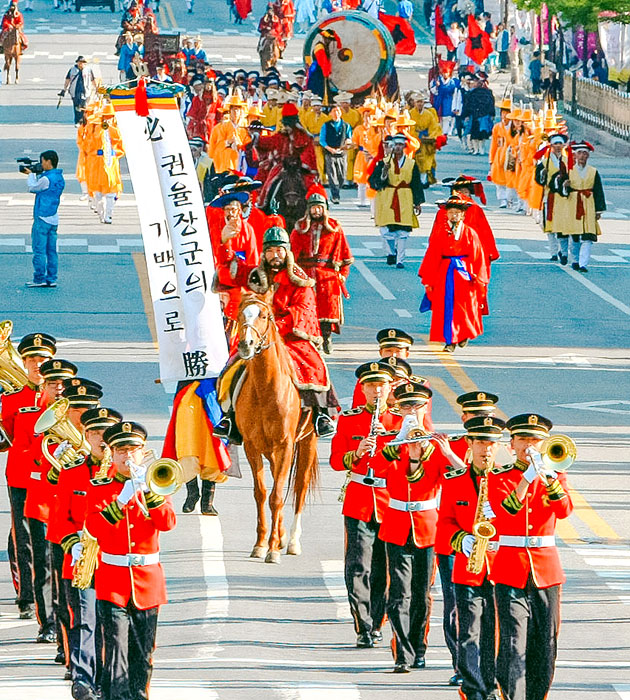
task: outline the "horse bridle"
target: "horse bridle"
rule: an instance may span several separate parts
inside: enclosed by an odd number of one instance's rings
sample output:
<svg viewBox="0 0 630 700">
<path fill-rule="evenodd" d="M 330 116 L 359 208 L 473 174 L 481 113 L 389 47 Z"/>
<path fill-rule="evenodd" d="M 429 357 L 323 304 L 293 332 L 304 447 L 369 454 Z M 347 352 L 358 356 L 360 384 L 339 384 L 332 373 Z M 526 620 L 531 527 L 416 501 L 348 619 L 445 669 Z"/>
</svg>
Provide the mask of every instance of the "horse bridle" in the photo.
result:
<svg viewBox="0 0 630 700">
<path fill-rule="evenodd" d="M 241 312 L 245 310 L 248 306 L 255 305 L 259 305 L 263 307 L 267 310 L 268 314 L 266 328 L 262 334 L 253 324 L 245 322 L 240 326 L 244 329 L 249 328 L 259 339 L 258 343 L 254 347 L 254 354 L 257 355 L 268 348 L 273 343 L 269 342 L 265 344 L 272 320 L 272 308 L 267 304 L 259 300 L 254 300 L 242 307 Z"/>
</svg>

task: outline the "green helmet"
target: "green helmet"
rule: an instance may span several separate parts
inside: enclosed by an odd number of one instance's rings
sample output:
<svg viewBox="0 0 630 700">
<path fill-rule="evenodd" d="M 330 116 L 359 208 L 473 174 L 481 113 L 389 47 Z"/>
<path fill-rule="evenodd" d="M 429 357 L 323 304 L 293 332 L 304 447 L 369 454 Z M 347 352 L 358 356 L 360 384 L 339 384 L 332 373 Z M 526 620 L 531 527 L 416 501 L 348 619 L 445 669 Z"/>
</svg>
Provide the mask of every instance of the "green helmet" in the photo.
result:
<svg viewBox="0 0 630 700">
<path fill-rule="evenodd" d="M 314 193 L 310 195 L 307 201 L 308 206 L 317 205 L 322 205 L 327 209 L 328 202 L 325 196 L 319 193 Z"/>
<path fill-rule="evenodd" d="M 279 246 L 283 246 L 288 250 L 290 247 L 290 241 L 288 233 L 284 229 L 279 226 L 273 226 L 264 233 L 263 242 L 263 250 L 270 247 Z"/>
</svg>

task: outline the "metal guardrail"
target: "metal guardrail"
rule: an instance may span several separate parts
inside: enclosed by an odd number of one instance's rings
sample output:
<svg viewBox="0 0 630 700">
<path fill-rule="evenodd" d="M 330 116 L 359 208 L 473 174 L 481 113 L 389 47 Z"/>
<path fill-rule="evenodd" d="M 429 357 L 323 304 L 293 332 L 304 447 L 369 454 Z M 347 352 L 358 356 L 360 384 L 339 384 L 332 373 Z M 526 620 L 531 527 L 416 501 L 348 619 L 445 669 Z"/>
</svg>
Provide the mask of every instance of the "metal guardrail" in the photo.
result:
<svg viewBox="0 0 630 700">
<path fill-rule="evenodd" d="M 630 93 L 625 93 L 591 79 L 581 78 L 571 74 L 565 74 L 564 83 L 564 99 L 565 109 L 568 113 L 584 122 L 624 140 L 630 142 Z"/>
</svg>

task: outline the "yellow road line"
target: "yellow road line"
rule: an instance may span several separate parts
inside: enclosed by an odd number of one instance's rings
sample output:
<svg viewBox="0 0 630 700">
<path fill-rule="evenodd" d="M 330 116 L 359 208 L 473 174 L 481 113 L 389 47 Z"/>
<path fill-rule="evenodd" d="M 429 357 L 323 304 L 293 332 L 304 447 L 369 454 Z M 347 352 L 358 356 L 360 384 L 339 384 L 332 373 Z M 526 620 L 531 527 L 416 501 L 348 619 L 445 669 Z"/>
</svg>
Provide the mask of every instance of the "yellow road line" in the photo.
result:
<svg viewBox="0 0 630 700">
<path fill-rule="evenodd" d="M 427 378 L 434 392 L 436 391 L 440 393 L 446 400 L 457 415 L 461 415 L 461 408 L 456 400 L 458 394 L 452 390 L 444 380 L 438 377 L 428 376 Z"/>
<path fill-rule="evenodd" d="M 167 14 L 163 4 L 160 4 L 159 13 L 159 15 L 160 21 L 164 28 L 168 29 L 169 28 Z"/>
<path fill-rule="evenodd" d="M 166 8 L 169 18 L 171 22 L 171 27 L 174 28 L 177 26 L 173 10 L 170 2 L 166 2 Z"/>
<path fill-rule="evenodd" d="M 142 298 L 145 313 L 154 346 L 158 350 L 157 335 L 152 302 L 149 285 L 148 275 L 144 253 L 140 252 L 133 252 L 132 256 L 138 277 Z"/>
<path fill-rule="evenodd" d="M 598 537 L 605 539 L 619 540 L 621 538 L 609 524 L 597 513 L 580 492 L 572 486 L 570 492 L 574 507 L 574 515 L 584 522 L 591 531 Z M 439 350 L 437 344 L 429 343 L 427 335 L 420 336 L 430 352 L 434 355 L 447 370 L 459 385 L 466 391 L 478 391 L 477 387 L 473 381 L 452 355 Z M 557 522 L 557 534 L 566 542 L 580 539 L 578 532 L 571 524 L 565 520 Z M 447 394 L 443 390 L 444 381 L 433 377 L 430 382 L 437 380 L 436 388 L 447 400 L 451 404 L 453 392 L 447 386 Z M 498 409 L 496 415 L 503 419 L 507 419 L 507 415 Z"/>
</svg>

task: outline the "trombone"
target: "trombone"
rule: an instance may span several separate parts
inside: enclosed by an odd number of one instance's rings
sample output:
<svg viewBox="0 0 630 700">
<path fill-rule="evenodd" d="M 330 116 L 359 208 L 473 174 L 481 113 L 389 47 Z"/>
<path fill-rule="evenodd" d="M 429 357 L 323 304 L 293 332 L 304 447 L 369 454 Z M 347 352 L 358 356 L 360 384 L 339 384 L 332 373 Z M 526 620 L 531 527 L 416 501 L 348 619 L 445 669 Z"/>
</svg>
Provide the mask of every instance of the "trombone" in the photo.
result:
<svg viewBox="0 0 630 700">
<path fill-rule="evenodd" d="M 178 461 L 168 458 L 156 458 L 153 450 L 145 450 L 142 464 L 138 465 L 130 460 L 125 461 L 130 471 L 131 479 L 136 491 L 135 499 L 145 516 L 149 515 L 144 496 L 144 489 L 148 488 L 152 493 L 161 496 L 171 495 L 181 488 L 184 482 L 183 468 Z M 137 493 L 141 489 L 141 496 Z"/>
<path fill-rule="evenodd" d="M 531 465 L 532 464 L 541 478 L 546 482 L 547 480 L 546 473 L 550 470 L 557 472 L 566 472 L 573 463 L 577 457 L 577 448 L 575 442 L 569 437 L 563 434 L 552 435 L 544 439 L 538 450 L 530 446 L 527 450 Z"/>
</svg>

